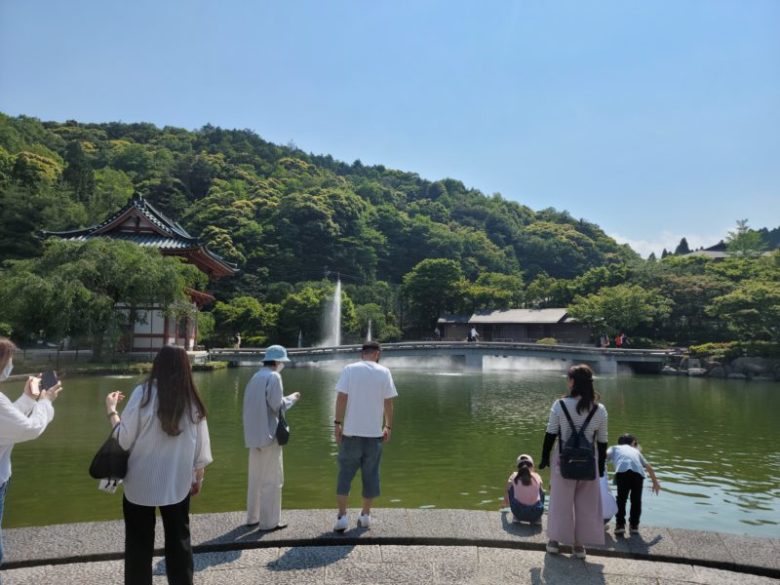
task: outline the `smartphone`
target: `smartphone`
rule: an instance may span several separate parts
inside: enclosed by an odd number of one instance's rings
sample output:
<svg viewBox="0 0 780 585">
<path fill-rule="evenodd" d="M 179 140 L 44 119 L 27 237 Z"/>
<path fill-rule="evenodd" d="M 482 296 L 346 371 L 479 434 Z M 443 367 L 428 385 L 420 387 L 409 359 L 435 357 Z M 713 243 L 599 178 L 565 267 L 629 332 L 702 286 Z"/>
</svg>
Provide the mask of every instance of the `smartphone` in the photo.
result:
<svg viewBox="0 0 780 585">
<path fill-rule="evenodd" d="M 59 380 L 56 371 L 52 370 L 43 372 L 42 379 L 40 385 L 40 390 L 47 390 L 52 387 L 56 385 Z"/>
</svg>

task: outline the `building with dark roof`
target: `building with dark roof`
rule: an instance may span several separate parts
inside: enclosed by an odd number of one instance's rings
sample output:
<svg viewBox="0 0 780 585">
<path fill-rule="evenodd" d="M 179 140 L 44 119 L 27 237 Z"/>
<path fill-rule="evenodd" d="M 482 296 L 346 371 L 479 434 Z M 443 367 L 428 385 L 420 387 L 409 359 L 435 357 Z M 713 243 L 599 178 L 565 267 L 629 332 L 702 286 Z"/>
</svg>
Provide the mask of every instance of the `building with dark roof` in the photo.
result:
<svg viewBox="0 0 780 585">
<path fill-rule="evenodd" d="M 464 340 L 472 327 L 476 328 L 480 341 L 533 342 L 546 338 L 554 338 L 561 343 L 582 344 L 591 343 L 591 333 L 587 328 L 570 317 L 565 308 L 549 308 L 545 309 L 514 309 L 490 311 L 478 311 L 471 315 L 445 315 L 438 319 L 438 326 L 442 333 L 442 340 Z"/>
<path fill-rule="evenodd" d="M 100 223 L 86 228 L 66 231 L 42 231 L 44 238 L 55 237 L 70 242 L 83 242 L 96 237 L 104 237 L 132 242 L 140 246 L 157 248 L 164 256 L 179 256 L 206 274 L 212 281 L 223 277 L 236 275 L 239 271 L 237 267 L 209 250 L 199 239 L 189 234 L 181 225 L 167 217 L 148 202 L 140 194 L 135 194 L 124 207 Z M 167 343 L 174 343 L 192 350 L 197 334 L 197 323 L 194 317 L 188 316 L 176 319 L 166 314 L 161 306 L 133 307 L 138 319 L 132 329 L 125 332 L 123 346 L 133 351 L 153 351 Z M 215 300 L 209 292 L 187 289 L 194 308 L 199 309 Z"/>
</svg>

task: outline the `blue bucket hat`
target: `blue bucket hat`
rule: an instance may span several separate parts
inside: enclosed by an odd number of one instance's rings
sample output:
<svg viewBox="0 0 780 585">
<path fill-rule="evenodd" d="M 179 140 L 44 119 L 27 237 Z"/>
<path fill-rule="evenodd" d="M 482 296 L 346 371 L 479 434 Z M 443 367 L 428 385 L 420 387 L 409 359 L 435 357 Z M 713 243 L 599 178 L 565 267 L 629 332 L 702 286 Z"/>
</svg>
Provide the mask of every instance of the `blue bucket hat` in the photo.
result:
<svg viewBox="0 0 780 585">
<path fill-rule="evenodd" d="M 287 349 L 280 345 L 272 345 L 267 348 L 263 360 L 265 361 L 286 362 L 290 362 L 290 360 L 287 356 Z"/>
</svg>

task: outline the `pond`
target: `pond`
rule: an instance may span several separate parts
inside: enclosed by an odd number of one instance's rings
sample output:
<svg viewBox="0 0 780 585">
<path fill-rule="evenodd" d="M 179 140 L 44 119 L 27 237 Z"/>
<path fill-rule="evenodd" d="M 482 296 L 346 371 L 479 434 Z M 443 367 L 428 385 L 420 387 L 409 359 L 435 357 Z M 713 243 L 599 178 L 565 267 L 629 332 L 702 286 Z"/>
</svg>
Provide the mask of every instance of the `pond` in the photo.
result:
<svg viewBox="0 0 780 585">
<path fill-rule="evenodd" d="M 597 379 L 597 388 L 609 413 L 610 443 L 625 431 L 637 435 L 647 460 L 655 467 L 664 491 L 656 497 L 645 486 L 643 524 L 777 537 L 780 523 L 780 455 L 776 417 L 780 407 L 780 385 L 772 383 L 625 375 Z M 560 370 L 546 370 L 544 361 L 487 359 L 483 372 L 463 372 L 447 361 L 397 362 L 388 359 L 399 391 L 392 440 L 386 447 L 382 470 L 383 494 L 376 502 L 377 507 L 500 509 L 503 485 L 519 452 L 528 452 L 538 460 L 550 404 L 565 391 L 565 376 Z M 8 527 L 121 518 L 121 498 L 97 491 L 97 483 L 86 474 L 92 456 L 109 432 L 102 399 L 112 388 L 130 392 L 139 379 L 128 377 L 65 377 L 66 389 L 56 403 L 56 418 L 41 439 L 16 446 L 3 525 Z M 286 369 L 283 374 L 286 392 L 301 391 L 302 399 L 288 415 L 294 433 L 284 453 L 285 481 L 282 504 L 286 508 L 334 508 L 337 447 L 332 438 L 335 382 L 343 364 Z M 195 513 L 245 509 L 247 453 L 242 440 L 241 411 L 243 388 L 255 369 L 239 368 L 195 375 L 207 406 L 215 461 L 207 470 L 203 493 L 192 502 Z M 2 390 L 15 400 L 22 384 L 6 382 Z M 549 486 L 549 469 L 541 473 Z M 359 496 L 358 478 L 352 493 Z"/>
</svg>

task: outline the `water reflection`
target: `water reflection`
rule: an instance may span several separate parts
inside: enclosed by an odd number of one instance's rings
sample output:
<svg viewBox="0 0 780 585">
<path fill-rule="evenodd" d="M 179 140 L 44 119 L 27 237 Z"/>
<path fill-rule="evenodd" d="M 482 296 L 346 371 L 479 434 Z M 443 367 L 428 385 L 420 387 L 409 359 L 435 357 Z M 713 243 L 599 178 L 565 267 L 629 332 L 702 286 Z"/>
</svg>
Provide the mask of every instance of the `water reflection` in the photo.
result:
<svg viewBox="0 0 780 585">
<path fill-rule="evenodd" d="M 610 439 L 614 442 L 624 431 L 636 434 L 663 487 L 660 495 L 644 494 L 643 524 L 777 536 L 780 519 L 780 454 L 775 446 L 778 438 L 774 416 L 780 406 L 780 393 L 776 384 L 749 384 L 697 379 L 620 376 L 599 378 L 596 385 L 609 412 Z M 449 360 L 426 361 L 382 360 L 393 368 L 399 392 L 392 441 L 386 447 L 383 465 L 383 493 L 378 506 L 461 508 L 499 511 L 504 483 L 518 453 L 525 451 L 538 456 L 550 406 L 565 391 L 564 362 L 549 371 L 531 371 L 497 357 L 483 373 L 461 371 Z M 120 518 L 121 499 L 100 493 L 85 473 L 92 455 L 108 433 L 102 398 L 111 389 L 131 390 L 136 378 L 101 377 L 68 380 L 67 391 L 58 401 L 56 418 L 43 438 L 17 447 L 14 454 L 14 478 L 10 485 L 5 518 L 7 526 Z M 335 384 L 343 364 L 311 368 L 289 368 L 283 373 L 286 392 L 301 391 L 302 399 L 290 413 L 293 436 L 285 452 L 285 508 L 333 508 L 337 450 L 332 435 Z M 208 470 L 205 491 L 193 503 L 194 512 L 239 510 L 244 508 L 247 463 L 240 414 L 244 386 L 254 371 L 250 368 L 196 374 L 208 407 L 215 462 Z M 21 388 L 9 383 L 5 389 L 13 397 Z M 546 470 L 542 474 L 547 487 L 550 479 Z"/>
</svg>

